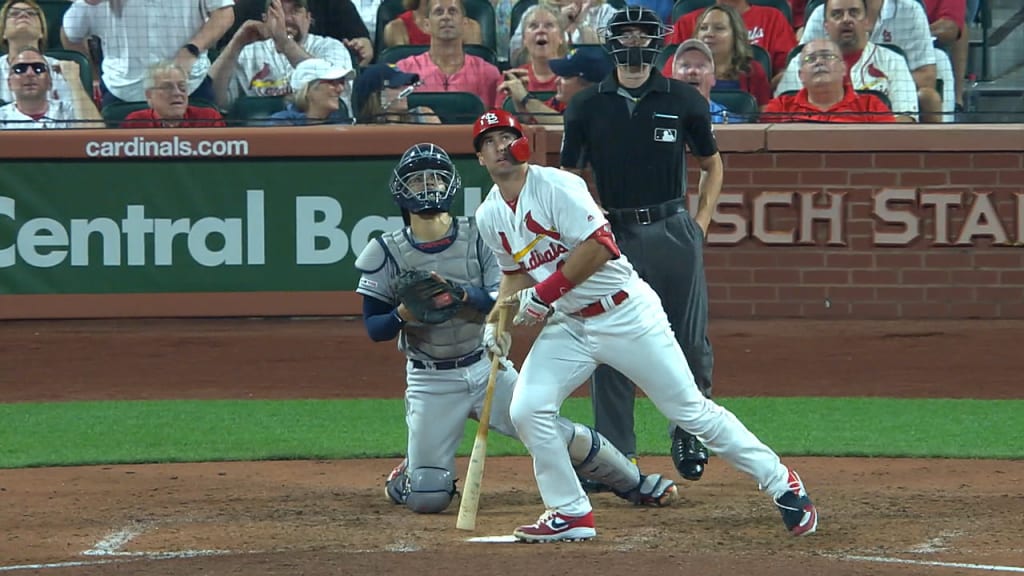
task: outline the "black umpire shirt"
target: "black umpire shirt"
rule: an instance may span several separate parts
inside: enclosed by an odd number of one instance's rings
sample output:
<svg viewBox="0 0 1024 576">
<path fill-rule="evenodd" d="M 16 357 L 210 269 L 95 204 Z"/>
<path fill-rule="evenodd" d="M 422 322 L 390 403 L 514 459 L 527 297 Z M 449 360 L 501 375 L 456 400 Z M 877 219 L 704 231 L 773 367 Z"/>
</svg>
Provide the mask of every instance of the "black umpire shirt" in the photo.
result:
<svg viewBox="0 0 1024 576">
<path fill-rule="evenodd" d="M 681 197 L 686 187 L 686 146 L 698 157 L 713 156 L 717 151 L 708 102 L 692 85 L 664 77 L 655 68 L 642 88 L 644 92 L 637 99 L 619 85 L 614 72 L 600 83 L 584 90 L 572 99 L 564 115 L 564 131 L 560 162 L 563 167 L 581 169 L 589 164 L 594 172 L 596 187 L 603 206 L 610 209 L 634 208 L 658 204 Z"/>
</svg>

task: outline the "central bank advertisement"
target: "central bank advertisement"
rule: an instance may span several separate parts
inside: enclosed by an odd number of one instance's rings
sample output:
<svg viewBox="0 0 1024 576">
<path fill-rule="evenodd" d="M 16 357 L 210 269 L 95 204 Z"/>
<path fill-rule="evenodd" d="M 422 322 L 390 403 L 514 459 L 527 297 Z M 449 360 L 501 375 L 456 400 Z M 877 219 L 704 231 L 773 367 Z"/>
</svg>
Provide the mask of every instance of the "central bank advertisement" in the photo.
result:
<svg viewBox="0 0 1024 576">
<path fill-rule="evenodd" d="M 399 210 L 392 200 L 389 185 L 396 158 L 364 159 L 342 159 L 209 162 L 149 162 L 111 163 L 88 161 L 7 163 L 0 171 L 0 294 L 72 294 L 254 291 L 354 290 L 358 277 L 352 263 L 372 237 L 403 226 Z M 455 158 L 465 187 L 452 206 L 454 215 L 473 214 L 492 182 L 474 157 Z"/>
</svg>

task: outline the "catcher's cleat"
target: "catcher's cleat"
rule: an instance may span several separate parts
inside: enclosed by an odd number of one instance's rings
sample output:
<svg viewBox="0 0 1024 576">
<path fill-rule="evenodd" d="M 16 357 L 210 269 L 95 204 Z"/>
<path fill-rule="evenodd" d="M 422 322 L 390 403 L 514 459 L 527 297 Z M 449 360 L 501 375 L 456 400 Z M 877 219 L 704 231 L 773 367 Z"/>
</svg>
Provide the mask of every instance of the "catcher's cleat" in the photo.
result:
<svg viewBox="0 0 1024 576">
<path fill-rule="evenodd" d="M 592 511 L 582 516 L 568 516 L 554 510 L 548 510 L 540 516 L 535 524 L 520 526 L 514 530 L 513 535 L 518 541 L 529 543 L 562 542 L 572 542 L 588 540 L 596 536 Z"/>
<path fill-rule="evenodd" d="M 639 484 L 633 490 L 623 493 L 616 492 L 616 495 L 639 506 L 653 506 L 660 507 L 669 505 L 678 498 L 678 489 L 674 481 L 666 478 L 659 474 L 652 474 L 648 475 L 641 475 Z"/>
<path fill-rule="evenodd" d="M 701 479 L 708 461 L 708 452 L 705 446 L 694 436 L 677 426 L 673 431 L 671 449 L 671 455 L 675 467 L 684 480 L 697 481 Z"/>
<path fill-rule="evenodd" d="M 394 468 L 388 476 L 385 482 L 385 494 L 394 504 L 405 504 L 409 493 L 409 479 L 406 473 L 408 463 L 408 459 L 403 459 L 401 463 Z"/>
<path fill-rule="evenodd" d="M 818 516 L 816 508 L 810 499 L 798 474 L 793 470 L 789 468 L 788 485 L 789 489 L 774 500 L 781 514 L 783 521 L 787 529 L 794 536 L 801 536 L 810 534 L 816 531 Z"/>
</svg>

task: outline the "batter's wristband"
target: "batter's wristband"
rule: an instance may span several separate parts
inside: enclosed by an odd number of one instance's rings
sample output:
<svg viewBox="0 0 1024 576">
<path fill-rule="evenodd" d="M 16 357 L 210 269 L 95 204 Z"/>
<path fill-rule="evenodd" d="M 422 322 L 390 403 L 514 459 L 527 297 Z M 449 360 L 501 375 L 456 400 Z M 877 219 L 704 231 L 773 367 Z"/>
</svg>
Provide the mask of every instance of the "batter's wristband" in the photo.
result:
<svg viewBox="0 0 1024 576">
<path fill-rule="evenodd" d="M 535 286 L 535 291 L 538 297 L 546 304 L 552 303 L 576 286 L 565 276 L 561 270 L 558 270 L 546 279 Z"/>
</svg>

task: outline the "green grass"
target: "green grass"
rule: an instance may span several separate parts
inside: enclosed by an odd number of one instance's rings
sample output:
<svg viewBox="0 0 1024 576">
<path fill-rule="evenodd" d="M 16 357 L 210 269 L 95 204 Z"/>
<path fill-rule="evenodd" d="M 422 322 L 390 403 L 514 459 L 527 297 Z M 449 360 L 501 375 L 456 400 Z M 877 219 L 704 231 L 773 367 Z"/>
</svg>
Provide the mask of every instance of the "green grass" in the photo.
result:
<svg viewBox="0 0 1024 576">
<path fill-rule="evenodd" d="M 363 400 L 233 401 L 140 401 L 0 404 L 0 468 L 97 464 L 282 459 L 330 459 L 398 456 L 404 452 L 406 434 L 402 400 L 367 399 Z M 1024 458 L 1024 401 L 942 400 L 902 400 L 871 398 L 734 398 L 717 400 L 732 411 L 763 440 L 784 456 L 830 456 Z M 644 398 L 637 404 L 637 431 L 641 454 L 667 454 L 667 420 Z M 519 443 L 492 433 L 488 446 L 488 455 L 526 455 Z M 565 404 L 563 415 L 586 424 L 592 421 L 589 400 L 573 398 Z M 469 455 L 476 424 L 468 422 L 459 454 Z"/>
</svg>

